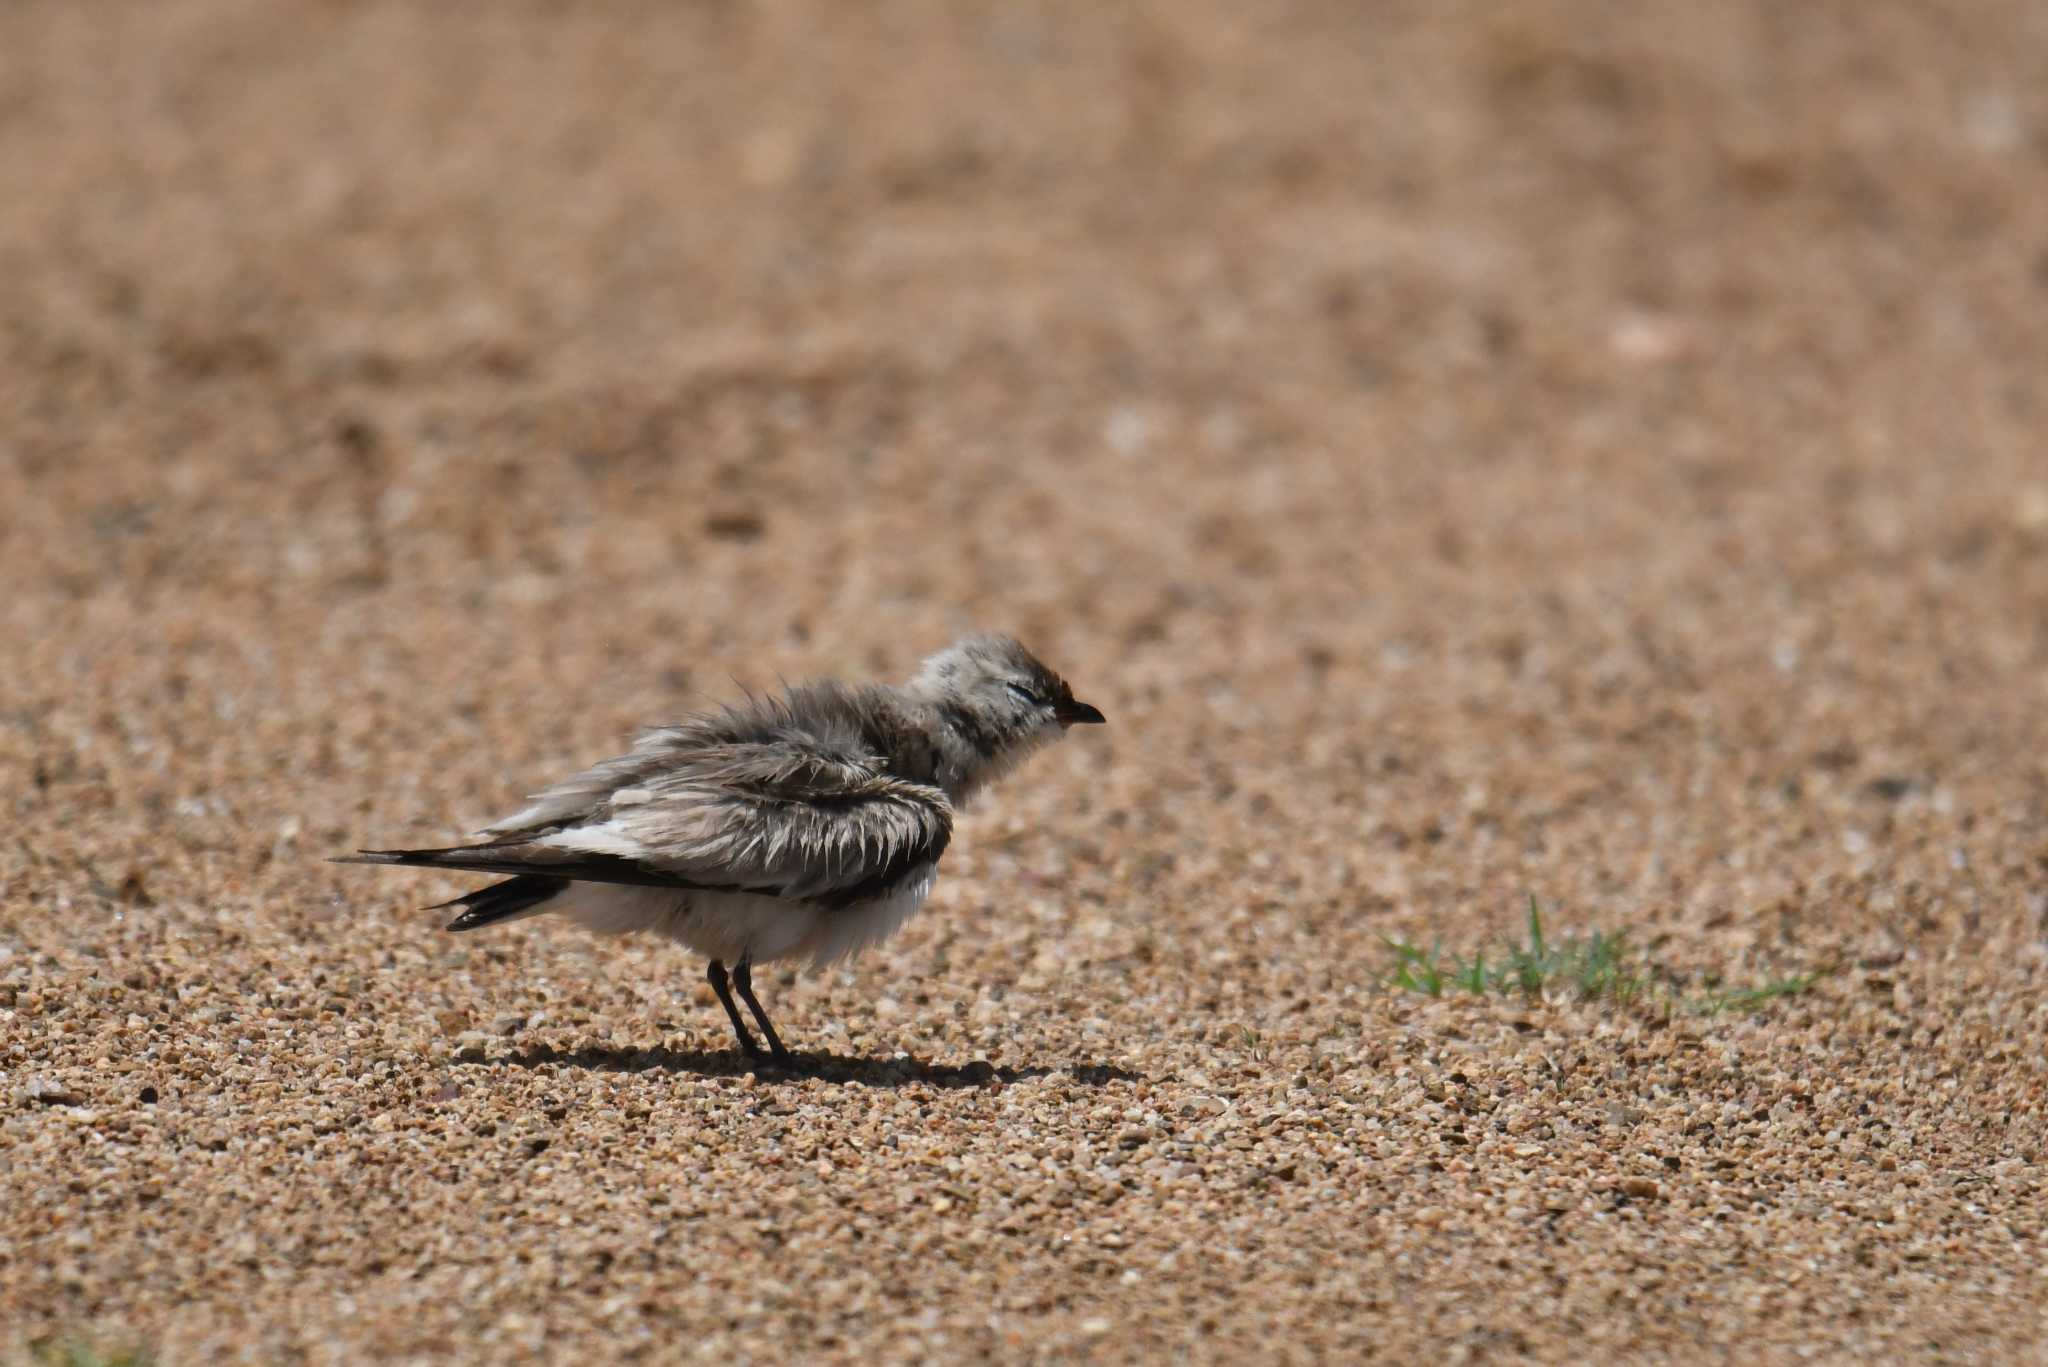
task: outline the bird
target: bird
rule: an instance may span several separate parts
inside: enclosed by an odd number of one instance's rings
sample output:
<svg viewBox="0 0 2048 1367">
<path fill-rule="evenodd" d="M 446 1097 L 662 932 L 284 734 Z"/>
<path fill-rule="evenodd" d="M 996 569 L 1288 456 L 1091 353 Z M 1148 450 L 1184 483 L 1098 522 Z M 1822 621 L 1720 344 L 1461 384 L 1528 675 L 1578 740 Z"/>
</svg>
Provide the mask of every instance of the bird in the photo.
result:
<svg viewBox="0 0 2048 1367">
<path fill-rule="evenodd" d="M 465 932 L 555 913 L 601 935 L 651 930 L 706 956 L 706 976 L 745 1055 L 789 1067 L 794 1061 L 752 988 L 754 964 L 803 959 L 817 969 L 847 960 L 897 931 L 925 901 L 952 835 L 955 814 L 991 784 L 1079 724 L 1103 724 L 1105 716 L 1012 636 L 971 635 L 926 658 L 907 683 L 854 685 L 823 678 L 756 695 L 639 733 L 628 753 L 602 761 L 531 796 L 526 807 L 476 833 L 472 842 L 438 848 L 361 850 L 333 861 L 509 875 L 429 909 L 460 908 L 446 930 Z M 767 1041 L 765 1055 L 734 1003 L 735 989 Z"/>
</svg>

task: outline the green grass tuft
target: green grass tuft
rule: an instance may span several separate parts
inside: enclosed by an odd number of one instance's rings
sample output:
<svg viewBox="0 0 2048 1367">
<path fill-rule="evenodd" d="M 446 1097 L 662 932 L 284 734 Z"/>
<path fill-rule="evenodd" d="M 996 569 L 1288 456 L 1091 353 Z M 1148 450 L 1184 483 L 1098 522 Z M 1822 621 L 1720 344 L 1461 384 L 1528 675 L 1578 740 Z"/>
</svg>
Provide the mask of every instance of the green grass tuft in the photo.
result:
<svg viewBox="0 0 2048 1367">
<path fill-rule="evenodd" d="M 1390 987 L 1438 998 L 1453 990 L 1474 995 L 1513 991 L 1534 1000 L 1563 995 L 1587 1001 L 1606 1001 L 1625 1006 L 1640 1002 L 1713 1014 L 1759 1009 L 1775 1000 L 1804 993 L 1826 976 L 1825 969 L 1770 979 L 1748 988 L 1688 996 L 1678 992 L 1633 950 L 1624 931 L 1555 936 L 1547 933 L 1539 903 L 1531 894 L 1522 937 L 1507 941 L 1501 958 L 1490 964 L 1483 946 L 1467 957 L 1445 952 L 1439 943 L 1424 947 L 1395 938 L 1381 937 L 1390 957 L 1384 976 Z"/>
<path fill-rule="evenodd" d="M 1712 994 L 1703 1001 L 1703 1009 L 1709 1014 L 1719 1014 L 1725 1011 L 1746 1011 L 1758 1009 L 1775 1000 L 1804 993 L 1826 976 L 1829 970 L 1821 969 L 1770 979 L 1750 988 Z"/>
</svg>

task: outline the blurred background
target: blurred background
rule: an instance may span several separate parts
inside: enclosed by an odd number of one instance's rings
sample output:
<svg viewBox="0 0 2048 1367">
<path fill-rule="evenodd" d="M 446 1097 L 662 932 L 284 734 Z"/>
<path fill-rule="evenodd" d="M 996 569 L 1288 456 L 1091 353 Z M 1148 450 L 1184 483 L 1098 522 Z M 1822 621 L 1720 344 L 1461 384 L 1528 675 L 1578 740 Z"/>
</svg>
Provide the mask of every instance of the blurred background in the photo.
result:
<svg viewBox="0 0 2048 1367">
<path fill-rule="evenodd" d="M 897 677 L 966 628 L 1020 634 L 1112 720 L 1046 756 L 965 823 L 930 912 L 857 972 L 775 988 L 777 1019 L 839 1051 L 1116 1061 L 1121 1031 L 1088 1014 L 1118 1000 L 1189 1040 L 1226 1018 L 1275 1037 L 1376 990 L 1382 933 L 1472 944 L 1515 924 L 1532 892 L 1568 924 L 1630 929 L 1676 973 L 1905 964 L 1926 1002 L 2035 980 L 2048 923 L 2048 697 L 2048 8 L 2036 0 L 1422 3 L 662 3 L 12 0 L 0 8 L 0 641 L 0 918 L 18 975 L 204 957 L 194 976 L 237 994 L 381 963 L 386 1021 L 553 993 L 619 1020 L 622 1039 L 722 1028 L 693 998 L 698 970 L 664 947 L 538 938 L 468 961 L 415 910 L 465 882 L 329 867 L 328 853 L 427 842 L 479 825 L 552 776 L 735 689 L 818 672 Z M 884 1011 L 877 985 L 916 979 L 939 1005 Z"/>
<path fill-rule="evenodd" d="M 543 775 L 743 683 L 826 670 L 893 675 L 970 625 L 1018 632 L 1108 708 L 1118 725 L 1062 752 L 1004 811 L 1035 828 L 1067 809 L 1076 861 L 1121 903 L 1163 877 L 1185 898 L 1249 859 L 1302 915 L 1432 917 L 1505 904 L 1530 883 L 1620 919 L 1725 915 L 1822 875 L 1895 874 L 1896 851 L 1802 830 L 1785 792 L 1905 784 L 2038 809 L 2048 464 L 2042 446 L 2048 293 L 2048 14 L 2037 5 L 1164 4 L 1160 5 L 176 3 L 7 5 L 0 20 L 0 518 L 4 518 L 7 758 L 31 828 L 69 784 L 100 783 L 101 824 L 139 842 L 172 826 L 219 880 L 299 888 L 312 855 L 474 825 Z M 246 867 L 252 834 L 285 840 L 289 871 Z"/>
</svg>

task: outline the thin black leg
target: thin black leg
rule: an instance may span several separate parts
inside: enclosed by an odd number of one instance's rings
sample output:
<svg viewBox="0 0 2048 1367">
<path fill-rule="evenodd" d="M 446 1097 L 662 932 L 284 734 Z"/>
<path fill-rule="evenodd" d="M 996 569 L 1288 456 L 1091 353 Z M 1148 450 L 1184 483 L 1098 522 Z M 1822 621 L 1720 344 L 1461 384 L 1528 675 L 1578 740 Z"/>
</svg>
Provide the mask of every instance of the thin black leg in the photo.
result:
<svg viewBox="0 0 2048 1367">
<path fill-rule="evenodd" d="M 714 959 L 708 963 L 707 977 L 730 1019 L 741 1049 L 751 1057 L 759 1058 L 762 1051 L 747 1029 L 733 999 L 726 970 L 721 961 Z M 751 1007 L 751 995 L 745 987 L 746 966 L 742 963 L 740 978 L 743 994 L 748 995 Z M 753 1007 L 758 1015 L 759 1007 Z"/>
<path fill-rule="evenodd" d="M 778 1062 L 788 1063 L 792 1056 L 782 1043 L 752 989 L 750 961 L 743 958 L 736 966 L 732 978 L 740 996 L 748 1006 L 766 1037 L 772 1054 Z"/>
</svg>

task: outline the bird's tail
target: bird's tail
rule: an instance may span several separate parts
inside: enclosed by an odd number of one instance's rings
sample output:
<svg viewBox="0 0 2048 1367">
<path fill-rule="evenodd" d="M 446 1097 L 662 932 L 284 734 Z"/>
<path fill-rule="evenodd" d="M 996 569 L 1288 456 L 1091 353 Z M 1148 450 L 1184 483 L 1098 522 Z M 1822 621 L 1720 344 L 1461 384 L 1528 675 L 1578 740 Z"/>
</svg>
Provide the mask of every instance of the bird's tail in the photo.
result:
<svg viewBox="0 0 2048 1367">
<path fill-rule="evenodd" d="M 570 885 L 570 880 L 542 875 L 519 875 L 429 908 L 433 910 L 456 906 L 463 908 L 462 912 L 444 928 L 449 931 L 462 932 L 538 914 L 547 909 L 545 905 Z"/>
</svg>

